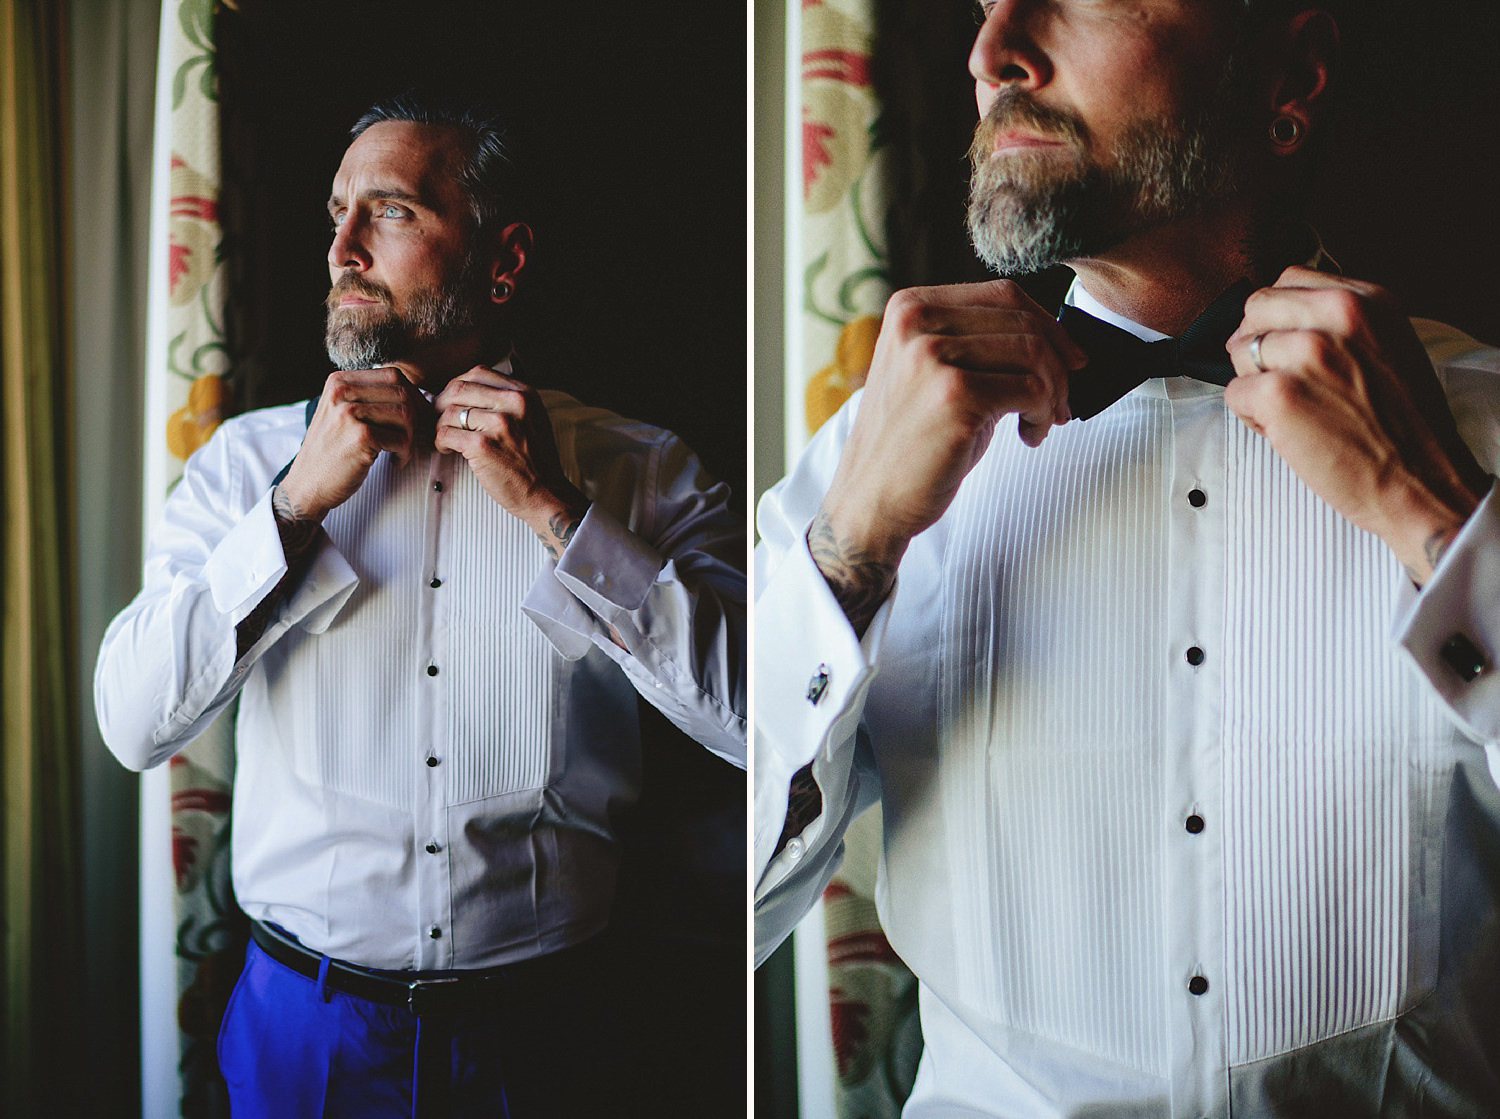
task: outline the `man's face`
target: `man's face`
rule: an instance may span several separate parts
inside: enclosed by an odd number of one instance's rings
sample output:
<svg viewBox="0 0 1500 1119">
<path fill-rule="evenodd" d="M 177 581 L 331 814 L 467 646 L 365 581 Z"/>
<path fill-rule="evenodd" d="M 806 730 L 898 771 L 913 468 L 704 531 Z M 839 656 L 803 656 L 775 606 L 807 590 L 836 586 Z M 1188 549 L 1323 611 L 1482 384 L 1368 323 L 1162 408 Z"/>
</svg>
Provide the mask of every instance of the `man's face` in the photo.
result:
<svg viewBox="0 0 1500 1119">
<path fill-rule="evenodd" d="M 326 342 L 330 359 L 340 369 L 358 369 L 411 358 L 426 346 L 454 341 L 475 330 L 488 282 L 482 271 L 471 210 L 454 174 L 458 152 L 455 138 L 445 129 L 402 122 L 381 122 L 370 127 L 349 146 L 335 178 L 328 206 L 335 233 L 328 257 L 332 285 L 328 298 Z"/>
<path fill-rule="evenodd" d="M 1249 104 L 1236 66 L 1226 67 L 1232 29 L 1224 4 L 1189 0 L 1059 0 L 1046 4 L 1001 0 L 989 6 L 970 58 L 980 116 L 973 145 L 969 232 L 981 259 L 1003 274 L 1031 272 L 1061 261 L 1101 254 L 1140 231 L 1193 214 L 1232 191 L 1248 130 L 1241 120 Z"/>
</svg>

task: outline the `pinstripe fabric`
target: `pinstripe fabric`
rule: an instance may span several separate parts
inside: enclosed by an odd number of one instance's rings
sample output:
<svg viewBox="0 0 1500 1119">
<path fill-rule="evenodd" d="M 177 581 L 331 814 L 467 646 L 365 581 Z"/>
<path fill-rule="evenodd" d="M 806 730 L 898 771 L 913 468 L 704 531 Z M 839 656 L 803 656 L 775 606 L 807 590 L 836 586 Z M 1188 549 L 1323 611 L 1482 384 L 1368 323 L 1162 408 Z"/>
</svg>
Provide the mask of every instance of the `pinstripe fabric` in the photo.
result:
<svg viewBox="0 0 1500 1119">
<path fill-rule="evenodd" d="M 419 970 L 482 968 L 558 951 L 600 932 L 608 921 L 619 859 L 614 820 L 640 793 L 639 698 L 643 693 L 683 730 L 732 760 L 743 761 L 742 529 L 727 508 L 727 490 L 711 483 L 675 436 L 544 392 L 564 469 L 593 503 L 560 562 L 554 563 L 530 529 L 488 497 L 461 456 L 417 453 L 405 467 L 381 454 L 356 494 L 326 517 L 324 543 L 255 648 L 235 664 L 234 624 L 279 579 L 284 563 L 269 506 L 270 479 L 298 449 L 306 424 L 301 404 L 230 420 L 193 462 L 154 539 L 145 588 L 107 635 L 99 664 L 101 724 L 113 749 L 138 766 L 160 762 L 240 691 L 233 866 L 238 901 L 253 918 L 281 925 L 320 953 L 372 967 Z"/>
<path fill-rule="evenodd" d="M 879 905 L 890 942 L 921 980 L 926 1054 L 907 1116 L 1450 1116 L 1500 1113 L 1500 855 L 1500 800 L 1484 749 L 1461 733 L 1439 694 L 1389 637 L 1405 575 L 1383 544 L 1338 517 L 1223 406 L 1221 390 L 1175 378 L 1151 381 L 1096 418 L 1055 429 L 1039 449 L 1025 448 L 1007 421 L 943 518 L 910 545 L 887 617 L 872 626 L 874 675 L 860 724 L 872 774 L 849 747 L 831 743 L 814 761 L 813 776 L 833 790 L 836 759 L 877 783 L 886 825 Z M 846 412 L 762 511 L 762 525 L 773 529 L 822 492 L 851 418 Z M 776 578 L 790 548 L 778 534 L 763 544 L 765 601 L 798 601 Z M 804 832 L 801 864 L 817 865 L 837 833 Z M 797 885 L 778 862 L 766 875 L 772 891 Z M 829 659 L 830 679 L 849 681 L 852 666 Z M 758 635 L 779 623 L 759 613 Z"/>
</svg>

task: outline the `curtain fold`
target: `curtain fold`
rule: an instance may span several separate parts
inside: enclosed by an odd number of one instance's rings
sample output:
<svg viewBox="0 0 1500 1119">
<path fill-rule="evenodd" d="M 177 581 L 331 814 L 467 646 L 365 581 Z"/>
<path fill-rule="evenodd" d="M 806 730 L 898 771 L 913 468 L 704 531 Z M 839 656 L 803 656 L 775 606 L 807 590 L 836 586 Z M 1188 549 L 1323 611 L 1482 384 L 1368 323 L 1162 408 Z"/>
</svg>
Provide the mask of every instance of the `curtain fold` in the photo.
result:
<svg viewBox="0 0 1500 1119">
<path fill-rule="evenodd" d="M 892 291 L 887 235 L 892 200 L 890 159 L 894 158 L 876 85 L 876 34 L 879 15 L 874 0 L 805 0 L 800 11 L 801 197 L 796 199 L 800 233 L 793 266 L 801 283 L 800 362 L 788 363 L 788 412 L 804 419 L 800 430 L 789 424 L 787 456 L 793 461 L 807 439 L 866 381 L 885 302 Z M 880 812 L 872 809 L 854 822 L 845 836 L 845 860 L 822 897 L 835 1078 L 833 1100 L 838 1116 L 895 1119 L 910 1092 L 921 1047 L 914 978 L 889 947 L 873 903 L 881 833 Z"/>
<path fill-rule="evenodd" d="M 157 71 L 157 124 L 154 154 L 144 465 L 145 520 L 148 534 L 190 454 L 206 442 L 228 410 L 229 363 L 224 334 L 225 287 L 219 202 L 221 167 L 216 20 L 223 14 L 214 0 L 163 0 Z M 143 991 L 143 1031 L 176 1038 L 177 1045 L 142 1055 L 147 1065 L 174 1057 L 173 1068 L 143 1067 L 147 1101 L 167 1095 L 166 1079 L 173 1076 L 179 1114 L 199 1119 L 228 1116 L 227 1094 L 217 1065 L 216 1038 L 223 1011 L 243 960 L 246 926 L 231 892 L 229 828 L 234 766 L 231 709 L 169 763 L 165 782 L 155 773 L 143 784 L 142 903 L 143 974 L 172 977 L 172 999 L 164 1000 L 161 991 Z M 170 861 L 152 833 L 170 818 Z M 159 916 L 173 914 L 169 944 Z"/>
<path fill-rule="evenodd" d="M 69 680 L 71 617 L 65 497 L 68 488 L 69 342 L 67 291 L 65 97 L 66 30 L 61 6 L 42 0 L 0 0 L 0 249 L 0 491 L 4 491 L 3 582 L 0 586 L 0 719 L 3 797 L 4 952 L 3 1111 L 11 1115 L 74 1113 L 81 1096 L 76 1061 L 83 1006 L 78 794 L 79 768 L 75 681 Z"/>
</svg>

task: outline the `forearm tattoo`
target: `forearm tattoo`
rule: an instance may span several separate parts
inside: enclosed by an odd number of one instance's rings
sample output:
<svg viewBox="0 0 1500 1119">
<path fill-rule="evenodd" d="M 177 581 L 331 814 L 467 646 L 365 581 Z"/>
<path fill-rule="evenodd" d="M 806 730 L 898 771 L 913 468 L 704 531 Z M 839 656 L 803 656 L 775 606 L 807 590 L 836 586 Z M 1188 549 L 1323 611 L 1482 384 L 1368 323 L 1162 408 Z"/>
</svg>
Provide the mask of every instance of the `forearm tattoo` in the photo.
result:
<svg viewBox="0 0 1500 1119">
<path fill-rule="evenodd" d="M 1425 558 L 1430 570 L 1434 571 L 1457 535 L 1456 531 L 1449 529 L 1437 531 L 1430 535 L 1425 542 L 1423 548 Z M 1406 572 L 1416 586 L 1421 587 L 1426 580 L 1408 566 Z"/>
<path fill-rule="evenodd" d="M 272 492 L 272 508 L 288 570 L 274 587 L 236 627 L 236 661 L 242 659 L 260 638 L 276 610 L 300 580 L 321 528 L 321 518 L 302 509 L 286 495 L 279 484 Z"/>
<path fill-rule="evenodd" d="M 547 534 L 537 533 L 538 537 L 554 560 L 559 559 L 575 534 L 587 510 L 586 506 L 581 512 L 569 511 L 555 515 L 549 519 Z"/>
<path fill-rule="evenodd" d="M 808 530 L 807 539 L 811 554 L 837 601 L 857 634 L 862 634 L 889 593 L 895 578 L 896 564 L 874 559 L 848 542 L 838 539 L 825 512 L 820 511 Z"/>
</svg>

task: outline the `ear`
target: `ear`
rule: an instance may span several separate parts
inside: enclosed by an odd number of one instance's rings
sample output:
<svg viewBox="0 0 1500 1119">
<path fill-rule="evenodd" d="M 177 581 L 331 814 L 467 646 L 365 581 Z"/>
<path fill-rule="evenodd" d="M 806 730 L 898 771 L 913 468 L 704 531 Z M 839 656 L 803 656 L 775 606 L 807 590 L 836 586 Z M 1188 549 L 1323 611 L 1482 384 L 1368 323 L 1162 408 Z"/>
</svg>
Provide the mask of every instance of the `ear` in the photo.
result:
<svg viewBox="0 0 1500 1119">
<path fill-rule="evenodd" d="M 498 235 L 490 271 L 490 297 L 493 303 L 500 304 L 512 298 L 517 288 L 518 278 L 525 266 L 533 245 L 533 233 L 529 226 L 521 222 L 515 222 L 505 227 Z"/>
<path fill-rule="evenodd" d="M 1329 13 L 1319 10 L 1305 10 L 1292 17 L 1275 36 L 1269 102 L 1270 115 L 1266 143 L 1279 155 L 1288 155 L 1302 148 L 1326 108 L 1339 59 L 1340 41 L 1337 24 Z M 1274 127 L 1282 134 L 1272 137 L 1269 131 Z M 1285 119 L 1292 121 L 1296 128 L 1284 124 Z"/>
</svg>

